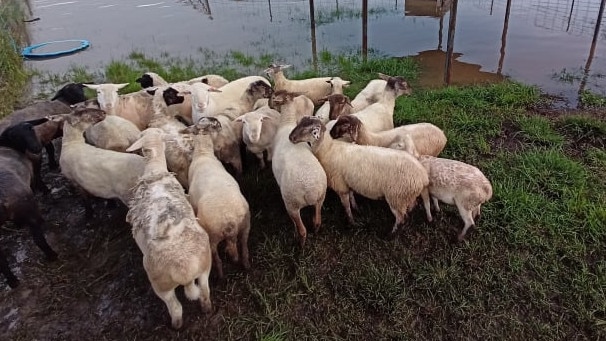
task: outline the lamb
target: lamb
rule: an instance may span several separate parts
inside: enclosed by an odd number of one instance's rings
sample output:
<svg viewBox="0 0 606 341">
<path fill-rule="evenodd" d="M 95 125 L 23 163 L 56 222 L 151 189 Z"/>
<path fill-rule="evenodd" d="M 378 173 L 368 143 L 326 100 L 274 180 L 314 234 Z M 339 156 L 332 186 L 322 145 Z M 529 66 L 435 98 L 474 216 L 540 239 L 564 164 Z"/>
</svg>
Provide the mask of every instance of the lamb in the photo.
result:
<svg viewBox="0 0 606 341">
<path fill-rule="evenodd" d="M 145 91 L 141 91 L 124 95 L 118 95 L 118 91 L 130 83 L 115 84 L 107 83 L 105 84 L 83 84 L 87 87 L 97 91 L 97 99 L 101 109 L 105 111 L 108 115 L 116 115 L 124 118 L 135 124 L 140 131 L 146 129 L 151 117 L 152 111 L 152 96 Z"/>
<path fill-rule="evenodd" d="M 414 143 L 418 152 L 422 155 L 426 155 L 437 156 L 445 147 L 447 139 L 443 131 L 433 124 L 427 123 L 422 123 L 406 125 L 389 130 L 374 133 L 367 130 L 365 125 L 354 115 L 339 116 L 329 133 L 334 140 L 344 136 L 348 136 L 356 143 L 360 145 L 368 145 L 406 150 L 406 144 L 404 139 L 404 135 L 409 135 Z"/>
<path fill-rule="evenodd" d="M 385 87 L 387 83 L 386 80 L 380 79 L 376 79 L 370 81 L 363 90 L 359 92 L 354 98 L 351 103 L 352 105 L 352 113 L 360 111 L 364 109 L 368 106 L 379 101 L 383 95 Z"/>
<path fill-rule="evenodd" d="M 272 147 L 274 138 L 276 134 L 280 118 L 280 113 L 266 106 L 236 118 L 235 122 L 242 122 L 243 125 L 242 136 L 243 141 L 246 145 L 248 150 L 252 152 L 259 160 L 261 169 L 265 168 L 264 151 L 267 151 L 267 161 L 271 161 L 272 157 Z"/>
<path fill-rule="evenodd" d="M 379 101 L 368 106 L 362 110 L 351 114 L 358 118 L 365 124 L 368 131 L 375 132 L 392 129 L 394 128 L 393 115 L 395 106 L 395 102 L 398 97 L 405 94 L 409 95 L 411 90 L 404 78 L 398 76 L 394 77 L 388 76 L 380 73 L 379 76 L 387 82 L 382 96 Z"/>
<path fill-rule="evenodd" d="M 292 143 L 306 142 L 311 145 L 311 150 L 325 169 L 328 179 L 328 186 L 334 190 L 339 196 L 348 218 L 349 224 L 354 224 L 350 199 L 354 191 L 370 199 L 385 198 L 395 218 L 395 223 L 391 231 L 392 236 L 404 221 L 408 208 L 413 206 L 418 196 L 429 183 L 427 172 L 415 157 L 409 154 L 394 150 L 372 146 L 362 146 L 332 139 L 331 134 L 325 134 L 325 127 L 319 119 L 314 117 L 303 117 L 299 123 L 291 132 L 289 138 Z"/>
<path fill-rule="evenodd" d="M 99 109 L 86 108 L 78 109 L 67 115 L 56 115 L 48 118 L 57 121 L 64 121 L 63 130 L 62 149 L 60 159 L 60 164 L 63 175 L 73 183 L 87 199 L 87 193 L 102 198 L 109 199 L 118 198 L 127 206 L 132 196 L 132 189 L 143 172 L 145 165 L 145 159 L 139 155 L 117 152 L 98 148 L 86 143 L 83 134 L 88 127 L 104 119 L 106 115 L 104 111 Z M 93 212 L 89 200 L 84 200 L 86 215 L 90 217 Z"/>
<path fill-rule="evenodd" d="M 193 142 L 178 132 L 187 127 L 177 119 L 170 114 L 168 107 L 184 102 L 184 96 L 178 96 L 179 92 L 173 88 L 174 84 L 169 86 L 163 86 L 149 91 L 154 93 L 153 104 L 154 112 L 151 120 L 149 124 L 149 128 L 159 128 L 165 132 L 164 136 L 166 145 L 165 150 L 165 155 L 169 171 L 174 172 L 177 179 L 186 190 L 189 184 L 188 179 L 189 166 L 191 162 L 191 155 L 193 151 Z"/>
<path fill-rule="evenodd" d="M 339 77 L 334 77 L 328 82 L 331 86 L 332 90 L 331 95 L 321 98 L 319 102 L 323 102 L 322 106 L 315 112 L 315 116 L 320 118 L 325 125 L 330 119 L 331 105 L 332 104 L 331 100 L 334 101 L 339 98 L 333 95 L 343 95 L 343 88 L 349 86 L 351 82 L 349 81 L 345 81 Z M 347 99 L 346 103 L 350 105 L 349 98 L 346 97 Z"/>
<path fill-rule="evenodd" d="M 144 172 L 136 184 L 126 219 L 132 226 L 132 234 L 143 255 L 143 265 L 153 289 L 157 296 L 164 301 L 170 314 L 172 327 L 178 329 L 182 327 L 183 322 L 181 305 L 175 294 L 175 288 L 183 284 L 186 297 L 191 300 L 199 300 L 204 313 L 210 312 L 212 308 L 208 278 L 211 270 L 211 251 L 209 245 L 209 236 L 198 223 L 192 207 L 189 203 L 182 187 L 173 175 L 167 171 L 163 138 L 163 132 L 157 128 L 150 128 L 142 132 L 141 139 L 128 148 L 128 152 L 141 149 L 146 163 Z"/>
<path fill-rule="evenodd" d="M 200 223 L 209 235 L 214 269 L 219 279 L 223 278 L 222 262 L 218 252 L 218 246 L 222 241 L 226 241 L 226 250 L 233 262 L 239 262 L 238 243 L 240 247 L 242 260 L 242 266 L 246 269 L 250 269 L 248 246 L 248 239 L 250 228 L 250 212 L 248 203 L 241 192 L 238 183 L 226 170 L 214 154 L 212 138 L 208 135 L 210 131 L 217 131 L 221 129 L 221 125 L 217 119 L 212 117 L 203 117 L 197 124 L 183 130 L 182 133 L 195 134 L 194 140 L 195 146 L 189 171 L 189 200 Z"/>
<path fill-rule="evenodd" d="M 113 115 L 107 115 L 105 119 L 93 125 L 85 130 L 84 134 L 86 142 L 100 148 L 110 150 L 121 152 L 125 152 L 128 147 L 137 140 L 141 132 L 134 123 L 119 116 Z"/>
<path fill-rule="evenodd" d="M 82 102 L 86 100 L 83 89 L 83 83 L 69 83 L 59 89 L 50 101 L 41 101 L 15 111 L 0 120 L 0 133 L 10 126 L 20 122 L 45 118 L 47 115 L 65 114 L 71 111 L 70 105 Z M 38 138 L 44 147 L 48 157 L 48 164 L 50 170 L 59 168 L 55 156 L 55 149 L 52 140 L 60 136 L 62 131 L 62 125 L 55 122 L 47 122 L 43 124 L 34 126 Z M 41 159 L 33 160 L 35 168 L 39 169 Z"/>
<path fill-rule="evenodd" d="M 42 150 L 42 146 L 35 134 L 32 123 L 26 122 L 21 122 L 7 128 L 0 135 L 0 227 L 7 221 L 12 221 L 21 226 L 27 225 L 36 244 L 44 253 L 49 260 L 57 260 L 57 255 L 48 244 L 43 233 L 44 220 L 35 199 L 31 188 L 33 175 L 33 168 L 31 160 L 26 156 L 26 152 L 33 153 L 38 153 Z M 0 270 L 5 276 L 9 287 L 14 288 L 19 285 L 19 281 L 10 269 L 5 255 L 0 249 Z"/>
<path fill-rule="evenodd" d="M 455 160 L 440 158 L 429 155 L 419 155 L 411 138 L 405 137 L 408 152 L 417 157 L 427 171 L 429 178 L 429 185 L 422 191 L 421 195 L 428 222 L 434 221 L 431 214 L 430 196 L 437 212 L 440 212 L 439 201 L 456 206 L 465 226 L 458 236 L 458 241 L 463 241 L 467 232 L 470 227 L 475 227 L 474 219 L 480 215 L 481 205 L 492 198 L 492 187 L 490 182 L 477 167 Z"/>
<path fill-rule="evenodd" d="M 158 86 L 166 85 L 170 84 L 156 73 L 152 72 L 146 72 L 140 77 L 135 80 L 138 83 L 145 89 Z M 201 82 L 217 88 L 221 87 L 230 82 L 220 75 L 209 74 L 199 77 L 193 78 L 187 81 L 183 81 L 183 83 L 191 84 Z"/>
<path fill-rule="evenodd" d="M 282 90 L 293 93 L 301 93 L 312 100 L 315 106 L 316 105 L 320 104 L 320 99 L 331 94 L 331 85 L 327 82 L 331 81 L 331 77 L 321 77 L 298 80 L 292 80 L 288 79 L 284 76 L 283 69 L 290 67 L 292 65 L 281 65 L 271 64 L 264 72 L 272 77 L 275 83 L 274 88 L 275 91 Z"/>
<path fill-rule="evenodd" d="M 315 232 L 319 231 L 321 224 L 321 209 L 326 196 L 327 180 L 326 173 L 318 160 L 312 153 L 309 147 L 304 144 L 292 144 L 288 137 L 290 133 L 297 124 L 298 120 L 305 116 L 313 114 L 313 102 L 307 97 L 283 91 L 275 92 L 273 98 L 281 108 L 281 117 L 279 126 L 273 142 L 272 171 L 280 189 L 281 195 L 287 211 L 294 224 L 299 236 L 299 245 L 304 248 L 306 240 L 307 230 L 300 216 L 300 210 L 305 207 L 313 205 L 315 210 L 313 221 L 313 227 Z"/>
</svg>

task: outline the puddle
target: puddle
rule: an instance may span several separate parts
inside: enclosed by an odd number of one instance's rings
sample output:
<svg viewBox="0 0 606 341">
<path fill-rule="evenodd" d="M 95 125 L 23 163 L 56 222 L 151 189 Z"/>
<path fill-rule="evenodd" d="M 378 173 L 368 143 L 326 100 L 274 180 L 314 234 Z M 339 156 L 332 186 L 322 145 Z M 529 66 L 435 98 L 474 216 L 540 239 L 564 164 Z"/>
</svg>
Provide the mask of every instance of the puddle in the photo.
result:
<svg viewBox="0 0 606 341">
<path fill-rule="evenodd" d="M 439 7 L 440 0 L 383 0 L 367 1 L 347 0 L 296 0 L 288 1 L 254 0 L 243 1 L 223 0 L 130 0 L 46 1 L 32 1 L 33 16 L 42 18 L 29 24 L 32 43 L 70 39 L 86 39 L 91 41 L 92 47 L 77 54 L 51 60 L 31 61 L 29 65 L 40 70 L 61 73 L 73 65 L 81 65 L 90 70 L 100 69 L 111 60 L 123 59 L 136 49 L 151 58 L 163 55 L 203 59 L 204 51 L 213 51 L 220 55 L 233 51 L 239 51 L 252 56 L 271 54 L 282 61 L 305 69 L 318 60 L 318 54 L 323 51 L 335 53 L 367 53 L 394 56 L 417 56 L 424 64 L 424 74 L 432 79 L 420 80 L 429 87 L 443 84 L 444 53 L 447 49 L 451 12 L 449 0 Z M 601 0 L 458 0 L 453 50 L 457 57 L 453 64 L 453 83 L 493 82 L 506 77 L 539 86 L 551 94 L 566 97 L 570 105 L 576 105 L 579 89 L 586 89 L 606 96 L 606 24 L 602 24 L 597 34 L 593 55 L 589 59 Z"/>
</svg>

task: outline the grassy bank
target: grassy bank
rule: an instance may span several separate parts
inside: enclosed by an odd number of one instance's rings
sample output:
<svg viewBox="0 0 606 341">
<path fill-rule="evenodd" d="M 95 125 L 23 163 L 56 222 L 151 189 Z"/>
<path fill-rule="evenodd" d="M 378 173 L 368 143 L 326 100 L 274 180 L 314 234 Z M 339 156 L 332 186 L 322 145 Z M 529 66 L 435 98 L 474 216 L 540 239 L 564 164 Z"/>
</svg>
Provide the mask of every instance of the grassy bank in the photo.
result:
<svg viewBox="0 0 606 341">
<path fill-rule="evenodd" d="M 23 61 L 18 49 L 25 40 L 27 34 L 23 20 L 23 6 L 22 1 L 14 0 L 1 0 L 0 3 L 0 118 L 13 110 L 14 104 L 21 100 L 21 96 L 28 79 L 28 77 L 23 65 Z"/>
<path fill-rule="evenodd" d="M 426 223 L 421 206 L 414 210 L 404 231 L 393 241 L 382 238 L 394 222 L 385 202 L 359 199 L 358 226 L 348 227 L 339 199 L 329 190 L 323 210 L 323 226 L 318 233 L 309 233 L 305 251 L 297 247 L 293 225 L 287 215 L 270 169 L 257 170 L 251 157 L 242 190 L 250 203 L 253 218 L 250 245 L 253 269 L 247 274 L 228 264 L 226 281 L 210 283 L 216 314 L 202 317 L 196 304 L 184 300 L 186 328 L 178 332 L 170 330 L 165 306 L 151 291 L 140 265 L 140 254 L 133 241 L 107 263 L 117 265 L 89 276 L 86 270 L 75 273 L 70 296 L 80 297 L 93 307 L 106 304 L 113 287 L 122 288 L 115 301 L 140 310 L 137 314 L 114 306 L 111 318 L 95 319 L 92 324 L 77 316 L 80 331 L 89 337 L 151 340 L 184 339 L 325 340 L 329 339 L 380 340 L 507 339 L 518 340 L 606 339 L 606 122 L 603 108 L 589 112 L 563 112 L 551 110 L 538 89 L 515 83 L 424 91 L 415 87 L 416 79 L 423 76 L 410 59 L 359 60 L 323 54 L 319 73 L 337 75 L 354 83 L 345 92 L 354 97 L 377 72 L 407 77 L 415 90 L 412 96 L 398 99 L 394 117 L 397 124 L 432 122 L 444 130 L 449 140 L 443 156 L 477 165 L 493 183 L 494 197 L 485 205 L 476 229 L 463 244 L 454 241 L 463 224 L 454 207 L 442 205 L 443 212 L 435 215 L 433 223 Z M 80 68 L 63 78 L 47 76 L 47 81 L 90 80 L 133 83 L 127 90 L 138 90 L 134 80 L 144 71 L 155 71 L 171 80 L 186 79 L 213 71 L 234 79 L 247 68 L 255 75 L 268 65 L 267 60 L 255 60 L 239 55 L 214 69 L 181 62 L 165 64 L 134 53 L 129 60 L 110 64 L 102 74 L 88 74 Z M 35 332 L 25 323 L 12 332 L 24 339 L 37 338 Z M 72 282 L 71 275 L 57 267 L 54 274 L 61 274 L 61 286 Z M 53 323 L 53 315 L 70 314 L 53 305 L 46 323 Z M 138 275 L 134 288 L 122 285 L 133 271 Z M 310 226 L 311 211 L 303 211 L 304 221 Z M 316 74 L 296 69 L 298 78 Z M 53 276 L 46 277 L 51 284 L 57 281 Z M 131 254 L 134 265 L 125 262 Z M 102 292 L 106 301 L 97 301 Z M 122 238 L 133 238 L 125 231 Z"/>
</svg>

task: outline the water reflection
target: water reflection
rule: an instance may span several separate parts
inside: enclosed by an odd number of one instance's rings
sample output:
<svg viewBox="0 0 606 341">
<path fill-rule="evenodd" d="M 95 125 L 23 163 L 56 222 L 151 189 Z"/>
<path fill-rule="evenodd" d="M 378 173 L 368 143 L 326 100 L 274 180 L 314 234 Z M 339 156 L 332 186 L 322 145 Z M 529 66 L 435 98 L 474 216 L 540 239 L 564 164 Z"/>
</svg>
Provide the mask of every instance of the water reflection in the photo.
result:
<svg viewBox="0 0 606 341">
<path fill-rule="evenodd" d="M 549 92 L 566 96 L 575 104 L 580 88 L 606 94 L 606 82 L 606 52 L 600 43 L 606 41 L 606 28 L 596 28 L 596 15 L 603 0 L 291 0 L 287 2 L 267 0 L 167 0 L 152 5 L 153 0 L 97 0 L 77 1 L 70 5 L 60 5 L 64 0 L 32 1 L 33 15 L 43 20 L 29 24 L 33 43 L 67 39 L 88 39 L 93 43 L 91 48 L 78 54 L 49 61 L 27 62 L 43 71 L 60 72 L 75 64 L 94 70 L 114 59 L 124 59 L 134 50 L 156 58 L 166 55 L 203 60 L 207 56 L 223 56 L 235 50 L 256 58 L 268 54 L 299 69 L 311 67 L 318 69 L 319 56 L 324 50 L 334 54 L 358 54 L 365 58 L 374 54 L 392 56 L 426 56 L 433 50 L 432 60 L 442 58 L 442 77 L 435 79 L 437 85 L 445 85 L 450 71 L 450 84 L 466 79 L 483 82 L 500 79 L 507 76 L 520 81 L 541 86 Z M 460 63 L 474 65 L 474 76 L 464 77 L 457 72 L 471 72 L 471 68 L 460 68 Z M 150 34 L 149 22 L 153 22 L 157 29 Z M 452 11 L 456 3 L 458 10 Z"/>
<path fill-rule="evenodd" d="M 587 62 L 585 66 L 582 81 L 581 79 L 578 95 L 579 95 L 578 106 L 582 105 L 581 98 L 582 95 L 585 90 L 586 85 L 589 74 L 590 68 L 595 55 L 595 52 L 601 25 L 602 19 L 606 5 L 606 0 L 602 0 L 596 21 L 592 42 Z"/>
</svg>

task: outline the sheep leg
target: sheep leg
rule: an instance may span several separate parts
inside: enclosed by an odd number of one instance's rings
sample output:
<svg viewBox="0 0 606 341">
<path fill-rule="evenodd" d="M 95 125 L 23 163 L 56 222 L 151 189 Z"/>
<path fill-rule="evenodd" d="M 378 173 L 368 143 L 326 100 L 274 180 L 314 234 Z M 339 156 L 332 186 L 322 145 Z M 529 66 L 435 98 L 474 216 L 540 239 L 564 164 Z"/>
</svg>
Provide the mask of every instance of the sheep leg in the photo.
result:
<svg viewBox="0 0 606 341">
<path fill-rule="evenodd" d="M 314 206 L 315 213 L 314 216 L 313 220 L 314 228 L 314 232 L 318 232 L 320 230 L 322 217 L 321 219 L 321 211 L 324 199 L 324 197 L 322 197 Z"/>
<path fill-rule="evenodd" d="M 299 239 L 300 247 L 303 248 L 305 244 L 307 232 L 300 215 L 300 211 L 298 210 L 289 210 L 289 214 L 294 224 L 299 235 Z"/>
<path fill-rule="evenodd" d="M 22 202 L 17 212 L 17 216 L 15 220 L 19 225 L 27 225 L 31 234 L 35 244 L 41 249 L 46 256 L 48 260 L 53 261 L 57 259 L 57 253 L 48 245 L 43 232 L 44 221 L 36 205 L 33 213 L 31 210 L 31 202 Z M 34 200 L 32 197 L 28 200 Z"/>
<path fill-rule="evenodd" d="M 209 271 L 204 271 L 198 278 L 198 284 L 201 290 L 200 295 L 200 302 L 203 313 L 210 313 L 212 310 L 212 303 L 210 298 L 209 275 Z"/>
<path fill-rule="evenodd" d="M 424 188 L 422 192 L 421 191 L 421 196 L 423 200 L 423 203 L 426 214 L 426 217 L 428 222 L 432 222 L 433 220 L 431 213 L 430 198 L 429 192 L 427 188 Z"/>
<path fill-rule="evenodd" d="M 357 203 L 355 199 L 354 191 L 351 191 L 350 189 L 349 195 L 349 199 L 351 207 L 354 211 L 358 211 L 358 207 Z"/>
<path fill-rule="evenodd" d="M 345 209 L 349 224 L 354 225 L 355 223 L 353 217 L 352 211 L 351 209 L 350 194 L 349 190 L 344 193 L 339 193 L 339 197 L 344 208 Z"/>
<path fill-rule="evenodd" d="M 212 255 L 212 265 L 216 272 L 219 279 L 223 279 L 224 278 L 222 266 L 222 261 L 219 256 L 218 251 L 218 243 L 212 243 L 211 247 Z"/>
<path fill-rule="evenodd" d="M 32 191 L 39 191 L 45 194 L 49 193 L 50 191 L 43 182 L 41 174 L 41 169 L 42 161 L 41 156 L 36 156 L 32 158 L 33 172 L 33 177 L 32 181 L 31 186 Z"/>
<path fill-rule="evenodd" d="M 82 201 L 84 206 L 85 212 L 85 217 L 88 218 L 92 218 L 94 214 L 94 211 L 92 207 L 91 198 L 90 194 L 80 186 L 75 184 L 74 185 L 79 193 L 83 200 Z"/>
<path fill-rule="evenodd" d="M 5 254 L 0 249 L 0 272 L 1 272 L 5 275 L 7 283 L 8 284 L 10 288 L 15 288 L 19 285 L 19 281 L 15 276 L 10 269 L 7 259 Z"/>
<path fill-rule="evenodd" d="M 405 213 L 401 213 L 398 209 L 390 205 L 390 208 L 395 217 L 395 223 L 391 231 L 391 235 L 394 236 L 398 229 L 403 223 L 406 215 Z"/>
<path fill-rule="evenodd" d="M 472 216 L 474 220 L 480 217 L 481 213 L 481 204 L 478 205 L 478 206 L 474 208 L 472 212 Z"/>
<path fill-rule="evenodd" d="M 439 206 L 439 202 L 437 198 L 432 196 L 431 198 L 433 202 L 433 204 L 435 207 L 436 212 L 440 212 L 441 210 Z"/>
<path fill-rule="evenodd" d="M 464 227 L 462 231 L 458 236 L 458 241 L 463 241 L 466 233 L 467 233 L 468 229 L 473 226 L 475 229 L 475 224 L 472 215 L 472 210 L 469 210 L 465 208 L 462 204 L 455 200 L 455 203 L 459 211 L 459 213 L 465 224 Z"/>
<path fill-rule="evenodd" d="M 157 296 L 164 301 L 169 311 L 169 314 L 171 318 L 171 324 L 174 329 L 180 329 L 183 323 L 182 314 L 182 307 L 175 294 L 174 288 L 167 291 L 163 291 L 158 288 L 153 282 L 152 287 Z"/>
<path fill-rule="evenodd" d="M 228 254 L 230 258 L 233 263 L 238 263 L 239 261 L 239 257 L 237 245 L 237 237 L 233 237 L 226 240 L 226 251 Z"/>
<path fill-rule="evenodd" d="M 59 168 L 59 166 L 55 158 L 55 148 L 53 142 L 51 141 L 44 146 L 47 154 L 48 160 L 48 166 L 50 170 L 55 170 Z"/>
<path fill-rule="evenodd" d="M 246 271 L 247 270 L 250 269 L 249 255 L 248 244 L 248 240 L 250 229 L 250 220 L 249 218 L 244 229 L 242 229 L 239 234 L 238 239 L 239 240 L 242 259 L 242 265 Z"/>
<path fill-rule="evenodd" d="M 260 169 L 264 169 L 265 168 L 265 164 L 263 152 L 259 153 L 255 153 L 255 154 L 259 161 L 260 165 Z"/>
</svg>

